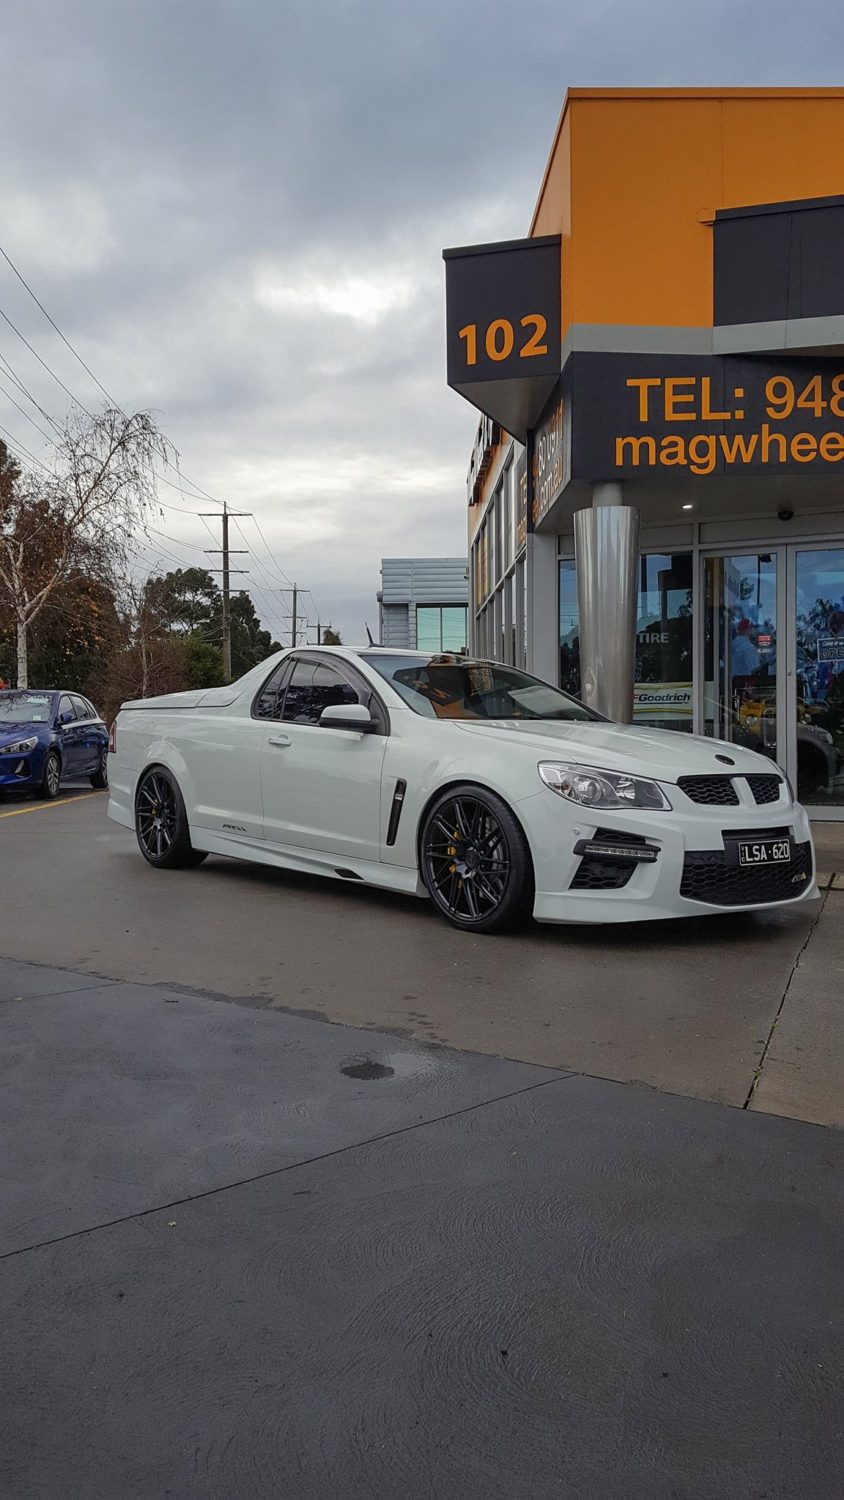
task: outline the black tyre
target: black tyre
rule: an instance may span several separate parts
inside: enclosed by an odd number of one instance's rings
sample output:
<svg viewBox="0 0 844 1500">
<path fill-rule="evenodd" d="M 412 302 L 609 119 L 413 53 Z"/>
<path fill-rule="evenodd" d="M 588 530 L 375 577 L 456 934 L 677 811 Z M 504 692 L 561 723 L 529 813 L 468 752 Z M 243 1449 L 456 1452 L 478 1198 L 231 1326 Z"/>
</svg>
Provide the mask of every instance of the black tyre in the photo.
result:
<svg viewBox="0 0 844 1500">
<path fill-rule="evenodd" d="M 41 781 L 38 790 L 38 796 L 51 801 L 59 795 L 61 776 L 61 763 L 58 753 L 50 749 L 45 760 Z"/>
<path fill-rule="evenodd" d="M 194 850 L 191 844 L 187 817 L 183 799 L 177 783 L 169 771 L 160 766 L 153 766 L 143 774 L 138 785 L 135 802 L 135 825 L 138 844 L 146 860 L 156 868 L 184 868 L 198 865 L 207 857 L 204 852 Z"/>
<path fill-rule="evenodd" d="M 507 804 L 494 793 L 466 783 L 446 791 L 433 803 L 425 819 L 420 840 L 420 863 L 423 880 L 436 908 L 451 924 L 463 930 L 485 933 L 501 932 L 522 924 L 532 907 L 534 888 L 532 862 L 524 832 Z"/>
<path fill-rule="evenodd" d="M 107 766 L 108 758 L 108 751 L 105 747 L 102 752 L 98 769 L 89 778 L 91 786 L 95 789 L 104 789 L 108 787 L 108 770 Z"/>
<path fill-rule="evenodd" d="M 822 754 L 811 748 L 805 748 L 798 744 L 798 779 L 800 787 L 800 796 L 804 799 L 820 789 L 826 789 L 829 784 L 829 769 L 825 758 Z"/>
</svg>

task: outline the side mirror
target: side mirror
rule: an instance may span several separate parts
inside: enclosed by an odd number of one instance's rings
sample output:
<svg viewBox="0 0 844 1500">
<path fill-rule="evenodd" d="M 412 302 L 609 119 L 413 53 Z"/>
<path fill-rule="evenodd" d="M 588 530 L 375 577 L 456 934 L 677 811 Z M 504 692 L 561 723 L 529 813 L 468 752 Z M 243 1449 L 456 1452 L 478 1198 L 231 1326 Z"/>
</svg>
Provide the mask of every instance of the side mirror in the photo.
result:
<svg viewBox="0 0 844 1500">
<path fill-rule="evenodd" d="M 377 726 L 372 719 L 368 708 L 361 704 L 338 704 L 327 706 L 320 715 L 319 723 L 321 727 L 346 730 L 363 734 L 374 732 Z"/>
<path fill-rule="evenodd" d="M 74 718 L 73 710 L 65 710 L 58 716 L 58 724 L 63 725 L 70 723 Z"/>
</svg>

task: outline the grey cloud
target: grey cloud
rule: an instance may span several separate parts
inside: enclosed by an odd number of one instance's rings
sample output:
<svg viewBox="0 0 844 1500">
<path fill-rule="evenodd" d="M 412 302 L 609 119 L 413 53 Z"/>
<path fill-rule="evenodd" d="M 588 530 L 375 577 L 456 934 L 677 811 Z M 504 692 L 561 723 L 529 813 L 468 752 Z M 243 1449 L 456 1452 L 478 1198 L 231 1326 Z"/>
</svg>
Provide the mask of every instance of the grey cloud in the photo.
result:
<svg viewBox="0 0 844 1500">
<path fill-rule="evenodd" d="M 822 83 L 844 40 L 844 14 L 832 0 L 693 3 L 677 0 L 434 0 L 415 6 L 369 0 L 284 4 L 264 0 L 33 0 L 6 7 L 0 68 L 0 119 L 5 147 L 0 165 L 0 238 L 102 381 L 126 405 L 155 406 L 190 475 L 208 489 L 257 514 L 285 573 L 314 590 L 323 611 L 349 632 L 373 617 L 381 553 L 460 552 L 465 548 L 465 468 L 475 423 L 473 411 L 444 387 L 442 246 L 525 233 L 566 85 Z M 2 265 L 0 303 L 83 400 L 96 399 L 94 388 Z M 5 328 L 0 345 L 49 409 L 58 414 L 67 401 Z M 196 519 L 170 515 L 166 531 L 200 547 L 208 540 Z M 0 422 L 37 448 L 41 440 L 1 398 Z"/>
</svg>

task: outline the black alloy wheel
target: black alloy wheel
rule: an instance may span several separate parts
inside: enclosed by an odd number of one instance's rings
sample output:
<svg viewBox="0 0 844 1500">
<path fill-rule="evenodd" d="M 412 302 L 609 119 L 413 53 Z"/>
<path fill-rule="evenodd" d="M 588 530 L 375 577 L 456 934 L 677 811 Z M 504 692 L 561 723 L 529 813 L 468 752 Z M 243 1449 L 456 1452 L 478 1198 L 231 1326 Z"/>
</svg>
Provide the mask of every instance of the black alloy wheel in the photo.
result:
<svg viewBox="0 0 844 1500">
<path fill-rule="evenodd" d="M 135 825 L 138 844 L 146 860 L 156 868 L 183 868 L 197 865 L 205 859 L 205 853 L 192 848 L 184 802 L 177 783 L 169 771 L 159 765 L 146 771 L 139 782 L 135 804 Z"/>
<path fill-rule="evenodd" d="M 426 818 L 421 841 L 422 878 L 437 909 L 459 929 L 485 933 L 499 932 L 517 925 L 529 913 L 533 896 L 533 876 L 530 855 L 524 832 L 508 806 L 493 793 L 468 785 L 449 790 L 434 802 Z"/>
<path fill-rule="evenodd" d="M 46 758 L 38 794 L 45 799 L 52 800 L 57 797 L 60 789 L 61 773 L 61 765 L 59 757 L 56 751 L 50 750 Z"/>
<path fill-rule="evenodd" d="M 89 779 L 91 786 L 95 789 L 104 789 L 108 787 L 108 751 L 105 747 L 101 753 L 100 762 L 97 770 L 91 774 Z"/>
</svg>

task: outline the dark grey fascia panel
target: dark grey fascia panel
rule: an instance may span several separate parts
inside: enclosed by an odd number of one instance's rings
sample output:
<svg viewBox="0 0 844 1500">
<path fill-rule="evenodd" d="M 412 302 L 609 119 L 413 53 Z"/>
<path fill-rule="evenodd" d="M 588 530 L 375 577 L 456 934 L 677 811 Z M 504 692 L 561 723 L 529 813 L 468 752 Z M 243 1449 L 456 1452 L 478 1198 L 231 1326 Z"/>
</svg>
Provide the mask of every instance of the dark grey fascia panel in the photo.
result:
<svg viewBox="0 0 844 1500">
<path fill-rule="evenodd" d="M 844 196 L 718 211 L 713 225 L 714 327 L 734 325 L 769 324 L 844 316 Z"/>
</svg>

